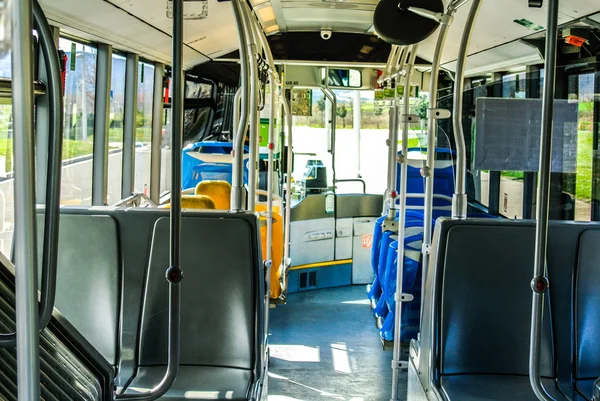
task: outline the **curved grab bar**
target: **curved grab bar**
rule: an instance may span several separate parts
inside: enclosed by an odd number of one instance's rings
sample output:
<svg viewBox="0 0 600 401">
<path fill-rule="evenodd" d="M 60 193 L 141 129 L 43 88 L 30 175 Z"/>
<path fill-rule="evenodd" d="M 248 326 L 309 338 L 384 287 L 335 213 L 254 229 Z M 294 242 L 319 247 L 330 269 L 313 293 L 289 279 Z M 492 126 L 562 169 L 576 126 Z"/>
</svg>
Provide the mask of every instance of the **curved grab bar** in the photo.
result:
<svg viewBox="0 0 600 401">
<path fill-rule="evenodd" d="M 182 173 L 182 142 L 184 106 L 183 41 L 183 0 L 173 0 L 173 28 L 172 45 L 173 49 L 172 66 L 173 82 L 171 139 L 172 143 L 172 164 L 171 177 L 172 183 L 170 217 L 170 241 L 169 266 L 165 274 L 169 286 L 168 339 L 168 359 L 166 372 L 160 383 L 145 393 L 137 394 L 121 394 L 116 396 L 116 400 L 127 400 L 150 401 L 156 400 L 168 392 L 177 378 L 180 363 L 181 321 L 181 282 L 183 275 L 181 264 L 180 240 L 181 236 L 181 208 L 182 202 L 180 193 L 181 189 Z"/>
<path fill-rule="evenodd" d="M 357 182 L 362 183 L 363 189 L 363 194 L 366 194 L 366 182 L 362 179 L 335 179 L 334 182 L 334 187 L 336 183 L 353 182 Z"/>
<path fill-rule="evenodd" d="M 464 80 L 468 51 L 472 35 L 482 2 L 482 0 L 473 0 L 470 11 L 468 16 L 460 46 L 456 70 L 456 77 L 454 85 L 453 118 L 453 128 L 456 146 L 457 162 L 457 169 L 455 189 L 453 197 L 452 208 L 452 219 L 465 219 L 467 216 L 467 202 L 466 183 L 467 159 L 463 123 L 463 102 Z"/>
<path fill-rule="evenodd" d="M 246 37 L 244 30 L 244 22 L 243 11 L 237 0 L 231 2 L 238 30 L 238 40 L 239 38 L 241 92 L 240 96 L 241 100 L 241 111 L 239 111 L 239 123 L 236 128 L 236 133 L 234 141 L 234 157 L 232 169 L 231 211 L 235 212 L 239 212 L 243 211 L 243 195 L 244 191 L 243 182 L 243 163 L 244 143 L 245 133 L 247 128 L 249 111 L 249 66 Z"/>
<path fill-rule="evenodd" d="M 62 171 L 63 113 L 62 81 L 60 63 L 54 37 L 42 9 L 37 0 L 33 0 L 33 14 L 35 26 L 40 36 L 40 45 L 44 58 L 48 76 L 47 93 L 49 97 L 49 119 L 50 125 L 47 168 L 48 174 L 46 192 L 45 228 L 43 242 L 42 271 L 42 281 L 40 290 L 39 321 L 39 331 L 43 330 L 50 322 L 53 312 L 56 294 L 57 263 L 60 216 L 60 192 Z M 0 348 L 16 346 L 16 333 L 0 334 Z M 27 234 L 36 236 L 35 231 Z"/>
</svg>

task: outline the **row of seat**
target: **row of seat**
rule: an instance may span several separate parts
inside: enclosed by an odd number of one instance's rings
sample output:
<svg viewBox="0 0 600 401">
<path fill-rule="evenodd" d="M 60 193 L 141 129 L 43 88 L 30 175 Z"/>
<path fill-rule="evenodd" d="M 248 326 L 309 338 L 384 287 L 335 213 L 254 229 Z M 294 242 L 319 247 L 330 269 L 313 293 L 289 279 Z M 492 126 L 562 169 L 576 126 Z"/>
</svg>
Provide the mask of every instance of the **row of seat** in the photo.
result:
<svg viewBox="0 0 600 401">
<path fill-rule="evenodd" d="M 529 359 L 532 291 L 530 285 L 533 272 L 535 223 L 531 221 L 484 220 L 478 219 L 462 221 L 439 219 L 435 229 L 431 262 L 427 272 L 420 340 L 411 343 L 411 367 L 409 375 L 409 397 L 425 390 L 441 399 L 453 401 L 490 400 L 538 401 L 530 387 Z M 600 256 L 600 223 L 550 222 L 547 263 L 550 286 L 544 307 L 540 369 L 543 385 L 555 400 L 588 401 L 592 399 L 594 382 L 600 375 Z"/>
<path fill-rule="evenodd" d="M 56 307 L 116 370 L 116 384 L 121 392 L 134 393 L 148 390 L 160 382 L 167 366 L 169 288 L 164 273 L 169 264 L 169 211 L 158 209 L 119 209 L 106 207 L 62 208 L 58 260 L 59 269 Z M 260 237 L 257 217 L 251 213 L 230 214 L 213 211 L 183 213 L 181 244 L 181 261 L 185 276 L 181 284 L 181 367 L 173 388 L 164 398 L 173 400 L 202 399 L 256 399 L 261 393 L 266 366 L 265 279 L 260 247 Z M 231 252 L 231 244 L 235 244 L 235 252 Z"/>
</svg>

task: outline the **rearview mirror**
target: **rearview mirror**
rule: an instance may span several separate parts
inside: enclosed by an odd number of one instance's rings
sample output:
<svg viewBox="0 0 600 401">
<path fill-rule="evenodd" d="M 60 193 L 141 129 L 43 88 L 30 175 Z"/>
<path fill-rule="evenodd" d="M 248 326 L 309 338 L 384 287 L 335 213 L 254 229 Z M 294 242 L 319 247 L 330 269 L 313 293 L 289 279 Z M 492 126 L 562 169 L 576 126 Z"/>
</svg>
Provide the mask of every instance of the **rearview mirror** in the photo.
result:
<svg viewBox="0 0 600 401">
<path fill-rule="evenodd" d="M 354 69 L 330 68 L 322 68 L 321 70 L 322 84 L 325 85 L 325 80 L 328 70 L 328 81 L 327 85 L 330 87 L 351 88 L 362 88 L 362 75 L 361 71 Z"/>
</svg>

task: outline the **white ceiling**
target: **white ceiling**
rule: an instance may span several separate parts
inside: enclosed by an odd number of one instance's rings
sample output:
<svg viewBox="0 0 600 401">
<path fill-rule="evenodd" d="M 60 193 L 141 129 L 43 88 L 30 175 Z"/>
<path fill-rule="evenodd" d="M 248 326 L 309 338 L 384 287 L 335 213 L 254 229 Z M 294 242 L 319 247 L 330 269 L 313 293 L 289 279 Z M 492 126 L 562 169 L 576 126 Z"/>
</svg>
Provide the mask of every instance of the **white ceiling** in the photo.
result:
<svg viewBox="0 0 600 401">
<path fill-rule="evenodd" d="M 147 58 L 167 63 L 171 60 L 171 20 L 166 17 L 166 0 L 40 0 L 42 6 L 53 24 L 70 34 L 85 39 L 107 43 L 120 50 L 133 51 Z M 546 8 L 536 9 L 528 8 L 526 0 L 484 0 L 476 25 L 469 51 L 471 55 L 467 69 L 472 71 L 502 62 L 539 62 L 536 51 L 521 44 L 510 43 L 534 32 L 512 21 L 524 18 L 545 27 Z M 302 31 L 317 31 L 330 28 L 333 32 L 372 33 L 372 16 L 378 0 L 346 0 L 342 2 L 330 2 L 323 0 L 250 0 L 267 33 Z M 238 48 L 237 32 L 230 3 L 208 0 L 209 16 L 203 20 L 186 20 L 184 27 L 184 38 L 187 45 L 184 51 L 184 64 L 188 69 L 211 58 L 217 58 Z M 455 60 L 469 6 L 468 2 L 457 12 L 454 23 L 450 29 L 442 60 L 448 68 L 452 68 L 451 62 Z M 559 22 L 565 23 L 600 11 L 600 2 L 588 0 L 571 0 L 561 2 Z M 421 44 L 418 54 L 422 59 L 431 60 L 437 37 L 437 33 Z"/>
</svg>

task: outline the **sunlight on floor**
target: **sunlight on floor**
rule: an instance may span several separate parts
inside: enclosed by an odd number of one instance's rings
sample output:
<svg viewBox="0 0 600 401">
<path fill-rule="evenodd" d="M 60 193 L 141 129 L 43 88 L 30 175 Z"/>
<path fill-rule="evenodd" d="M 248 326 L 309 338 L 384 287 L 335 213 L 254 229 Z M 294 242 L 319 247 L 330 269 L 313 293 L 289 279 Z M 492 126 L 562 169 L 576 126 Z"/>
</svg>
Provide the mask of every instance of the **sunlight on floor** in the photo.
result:
<svg viewBox="0 0 600 401">
<path fill-rule="evenodd" d="M 292 362 L 313 362 L 317 363 L 321 361 L 320 356 L 320 351 L 319 347 L 310 347 L 302 345 L 289 345 L 269 344 L 270 353 L 270 357 Z"/>
<path fill-rule="evenodd" d="M 332 357 L 334 370 L 338 372 L 351 374 L 352 372 L 350 365 L 350 361 L 348 353 L 347 345 L 344 343 L 338 343 L 336 344 L 331 344 Z"/>
<path fill-rule="evenodd" d="M 343 304 L 362 305 L 369 305 L 370 303 L 369 299 L 361 299 L 359 300 L 350 301 L 346 301 L 340 302 Z"/>
<path fill-rule="evenodd" d="M 346 399 L 342 395 L 331 393 L 312 387 L 303 384 L 295 381 L 283 376 L 274 374 L 270 372 L 268 373 L 269 379 L 283 380 L 288 382 L 302 387 L 313 391 L 317 393 L 321 396 L 327 397 L 331 397 L 332 399 L 337 400 L 343 401 Z M 273 396 L 269 395 L 269 400 L 271 401 Z M 289 400 L 294 400 L 293 398 Z M 310 401 L 309 399 L 305 401 Z M 302 401 L 304 400 L 299 400 Z"/>
</svg>

